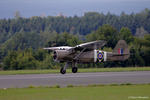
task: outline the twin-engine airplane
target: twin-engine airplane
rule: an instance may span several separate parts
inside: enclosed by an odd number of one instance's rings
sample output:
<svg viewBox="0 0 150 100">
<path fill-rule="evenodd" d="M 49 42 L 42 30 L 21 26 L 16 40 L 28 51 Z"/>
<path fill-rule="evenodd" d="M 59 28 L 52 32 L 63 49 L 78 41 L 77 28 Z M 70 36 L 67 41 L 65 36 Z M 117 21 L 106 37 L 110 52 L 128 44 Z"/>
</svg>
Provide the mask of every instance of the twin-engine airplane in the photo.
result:
<svg viewBox="0 0 150 100">
<path fill-rule="evenodd" d="M 76 68 L 77 63 L 95 63 L 109 61 L 118 61 L 128 59 L 130 55 L 130 52 L 127 43 L 123 40 L 119 40 L 113 51 L 114 52 L 107 52 L 99 50 L 96 49 L 101 49 L 107 42 L 103 40 L 98 40 L 100 41 L 96 41 L 80 44 L 74 47 L 65 46 L 55 47 L 51 47 L 45 48 L 43 49 L 49 50 L 53 50 L 53 52 L 52 56 L 54 61 L 57 62 L 61 63 L 66 62 L 66 63 L 63 69 L 62 67 L 60 71 L 61 74 L 65 74 L 66 73 L 66 69 L 72 64 L 72 72 L 75 73 L 78 71 L 77 66 Z"/>
</svg>

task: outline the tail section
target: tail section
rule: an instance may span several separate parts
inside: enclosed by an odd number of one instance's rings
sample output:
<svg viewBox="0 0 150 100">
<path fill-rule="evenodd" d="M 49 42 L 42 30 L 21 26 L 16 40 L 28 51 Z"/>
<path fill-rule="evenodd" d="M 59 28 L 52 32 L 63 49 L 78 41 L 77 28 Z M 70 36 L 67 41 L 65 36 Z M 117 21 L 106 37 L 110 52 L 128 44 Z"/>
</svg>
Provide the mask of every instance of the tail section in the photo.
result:
<svg viewBox="0 0 150 100">
<path fill-rule="evenodd" d="M 119 40 L 112 53 L 112 59 L 110 60 L 123 60 L 128 59 L 130 55 L 130 51 L 127 44 L 124 40 Z"/>
</svg>

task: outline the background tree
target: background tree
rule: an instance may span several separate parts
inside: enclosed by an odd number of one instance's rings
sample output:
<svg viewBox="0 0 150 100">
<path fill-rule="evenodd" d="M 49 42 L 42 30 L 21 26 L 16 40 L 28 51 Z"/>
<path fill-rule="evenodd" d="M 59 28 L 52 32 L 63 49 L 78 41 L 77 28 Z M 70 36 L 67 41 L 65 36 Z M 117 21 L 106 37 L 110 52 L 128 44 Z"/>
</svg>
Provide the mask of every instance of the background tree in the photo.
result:
<svg viewBox="0 0 150 100">
<path fill-rule="evenodd" d="M 81 43 L 81 40 L 80 42 L 76 36 L 73 36 L 72 39 L 68 39 L 67 41 L 70 47 L 71 46 L 75 46 Z"/>
<path fill-rule="evenodd" d="M 145 30 L 144 29 L 142 26 L 141 28 L 137 28 L 136 31 L 135 36 L 139 38 L 144 38 L 145 35 L 149 33 Z"/>
<path fill-rule="evenodd" d="M 133 41 L 133 37 L 131 33 L 131 30 L 127 28 L 122 27 L 120 31 L 119 32 L 121 39 L 125 40 L 127 43 L 128 44 L 132 42 Z"/>
<path fill-rule="evenodd" d="M 21 17 L 21 15 L 19 11 L 15 11 L 13 14 L 15 19 L 17 19 Z"/>
</svg>

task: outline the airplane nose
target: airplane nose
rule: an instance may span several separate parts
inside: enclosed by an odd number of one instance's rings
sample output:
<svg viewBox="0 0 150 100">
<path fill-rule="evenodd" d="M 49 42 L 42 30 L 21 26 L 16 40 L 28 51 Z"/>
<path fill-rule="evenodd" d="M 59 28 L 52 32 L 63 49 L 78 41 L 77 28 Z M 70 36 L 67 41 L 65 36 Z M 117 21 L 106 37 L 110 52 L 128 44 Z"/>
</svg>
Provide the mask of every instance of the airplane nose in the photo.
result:
<svg viewBox="0 0 150 100">
<path fill-rule="evenodd" d="M 56 59 L 57 57 L 57 55 L 56 50 L 52 55 L 53 59 Z"/>
</svg>

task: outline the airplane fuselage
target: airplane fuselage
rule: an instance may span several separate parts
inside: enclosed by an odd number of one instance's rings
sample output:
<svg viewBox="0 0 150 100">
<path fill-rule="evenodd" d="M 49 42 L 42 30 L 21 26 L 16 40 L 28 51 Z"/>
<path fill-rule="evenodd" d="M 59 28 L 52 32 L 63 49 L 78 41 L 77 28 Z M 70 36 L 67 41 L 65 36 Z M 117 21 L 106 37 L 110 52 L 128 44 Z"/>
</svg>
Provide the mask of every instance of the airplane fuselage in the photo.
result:
<svg viewBox="0 0 150 100">
<path fill-rule="evenodd" d="M 79 63 L 93 63 L 102 62 L 109 61 L 113 61 L 121 59 L 120 56 L 118 56 L 112 55 L 112 54 L 111 52 L 107 52 L 99 50 L 87 51 L 86 51 L 79 55 L 79 53 L 80 52 L 76 52 L 76 51 L 72 53 L 68 52 L 70 51 L 64 50 L 55 50 L 55 52 L 57 56 L 54 60 L 54 61 L 59 62 L 71 62 L 75 61 Z M 77 60 L 75 58 L 78 54 L 79 56 Z"/>
</svg>

